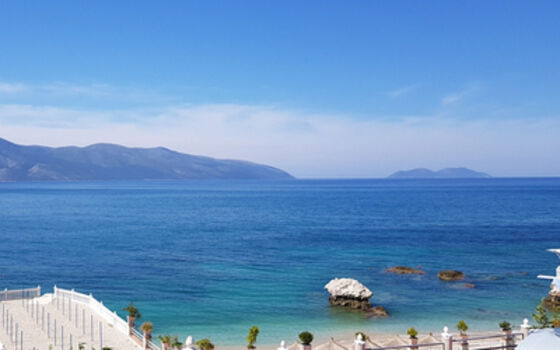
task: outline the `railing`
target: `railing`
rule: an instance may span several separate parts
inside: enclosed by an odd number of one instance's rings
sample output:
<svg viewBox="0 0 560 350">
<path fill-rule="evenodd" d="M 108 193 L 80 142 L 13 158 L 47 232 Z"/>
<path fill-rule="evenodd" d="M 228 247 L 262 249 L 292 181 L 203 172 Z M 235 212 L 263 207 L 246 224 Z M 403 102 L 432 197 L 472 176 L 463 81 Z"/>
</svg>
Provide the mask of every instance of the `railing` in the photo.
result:
<svg viewBox="0 0 560 350">
<path fill-rule="evenodd" d="M 64 298 L 87 305 L 107 322 L 115 328 L 124 334 L 129 335 L 129 328 L 127 322 L 125 321 L 116 314 L 116 312 L 110 310 L 104 306 L 102 302 L 96 300 L 91 294 L 87 295 L 77 292 L 73 290 L 67 290 L 54 286 L 54 298 Z"/>
<path fill-rule="evenodd" d="M 521 340 L 524 339 L 524 334 L 520 332 L 514 332 L 509 335 L 501 334 L 497 335 L 493 335 L 473 336 L 463 338 L 453 339 L 451 343 L 469 343 L 469 350 L 505 350 L 514 349 L 517 347 L 516 342 L 516 337 L 519 337 Z M 476 343 L 478 341 L 497 339 L 497 338 L 504 339 L 509 338 L 510 341 L 498 346 L 492 346 L 484 345 L 472 344 L 472 342 Z"/>
<path fill-rule="evenodd" d="M 25 289 L 11 290 L 6 289 L 0 292 L 0 301 L 18 300 L 23 299 L 28 299 L 38 297 L 41 295 L 41 289 L 39 285 L 38 287 L 34 288 Z"/>
<path fill-rule="evenodd" d="M 438 343 L 417 344 L 400 345 L 396 346 L 379 347 L 373 348 L 368 348 L 365 350 L 388 350 L 407 349 L 405 350 L 414 349 L 426 348 L 428 347 L 432 348 L 437 347 L 435 348 L 440 348 L 443 350 L 445 350 L 445 344 L 441 342 L 436 342 Z"/>
<path fill-rule="evenodd" d="M 94 298 L 91 294 L 87 295 L 71 290 L 67 290 L 54 286 L 54 297 L 65 298 L 69 300 L 87 305 L 104 319 L 117 330 L 126 335 L 136 337 L 140 342 L 144 343 L 144 335 L 134 328 L 129 328 L 128 323 L 118 316 L 115 312 L 110 310 L 99 301 Z M 150 341 L 147 341 L 148 348 L 155 350 L 160 350 L 160 347 L 159 347 Z"/>
<path fill-rule="evenodd" d="M 131 336 L 135 337 L 147 348 L 145 349 L 157 350 L 161 350 L 161 348 L 150 340 L 144 340 L 144 335 L 134 328 L 131 328 Z"/>
</svg>

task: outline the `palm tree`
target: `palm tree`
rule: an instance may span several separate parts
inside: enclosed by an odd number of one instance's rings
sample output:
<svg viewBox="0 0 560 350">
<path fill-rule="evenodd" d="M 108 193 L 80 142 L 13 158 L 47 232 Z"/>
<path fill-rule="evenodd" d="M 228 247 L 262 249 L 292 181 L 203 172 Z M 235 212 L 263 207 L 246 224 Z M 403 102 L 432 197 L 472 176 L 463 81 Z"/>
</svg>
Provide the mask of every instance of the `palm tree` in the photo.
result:
<svg viewBox="0 0 560 350">
<path fill-rule="evenodd" d="M 161 342 L 163 345 L 165 350 L 168 350 L 171 345 L 172 341 L 172 337 L 168 334 L 164 335 L 159 335 L 158 338 Z"/>
</svg>

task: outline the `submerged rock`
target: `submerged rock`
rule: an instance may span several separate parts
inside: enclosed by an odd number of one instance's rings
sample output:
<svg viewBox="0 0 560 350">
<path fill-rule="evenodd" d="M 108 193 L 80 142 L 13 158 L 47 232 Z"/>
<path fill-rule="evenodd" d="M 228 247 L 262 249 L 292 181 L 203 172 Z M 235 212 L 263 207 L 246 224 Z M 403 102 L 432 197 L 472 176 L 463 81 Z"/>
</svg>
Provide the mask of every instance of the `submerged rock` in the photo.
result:
<svg viewBox="0 0 560 350">
<path fill-rule="evenodd" d="M 383 306 L 380 305 L 376 306 L 367 311 L 367 316 L 370 317 L 388 317 L 389 315 L 388 311 L 383 307 Z"/>
<path fill-rule="evenodd" d="M 462 285 L 464 286 L 462 287 L 467 288 L 475 288 L 475 284 L 471 283 L 466 283 Z"/>
<path fill-rule="evenodd" d="M 465 274 L 463 272 L 455 270 L 443 270 L 438 273 L 438 277 L 440 280 L 447 281 L 457 281 L 462 280 L 465 278 Z"/>
<path fill-rule="evenodd" d="M 424 270 L 416 269 L 411 267 L 405 266 L 397 266 L 389 268 L 385 271 L 392 273 L 401 274 L 425 274 Z"/>
</svg>

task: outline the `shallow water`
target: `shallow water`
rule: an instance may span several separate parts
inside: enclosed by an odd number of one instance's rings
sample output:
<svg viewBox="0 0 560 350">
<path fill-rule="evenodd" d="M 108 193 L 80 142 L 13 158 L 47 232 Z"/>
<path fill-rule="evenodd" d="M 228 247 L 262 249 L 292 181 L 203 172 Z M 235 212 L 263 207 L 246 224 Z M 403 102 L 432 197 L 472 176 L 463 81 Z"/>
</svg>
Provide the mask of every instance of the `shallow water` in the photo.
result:
<svg viewBox="0 0 560 350">
<path fill-rule="evenodd" d="M 476 180 L 301 180 L 280 182 L 226 181 L 51 183 L 0 183 L 0 288 L 30 287 L 39 284 L 49 291 L 54 284 L 92 294 L 124 317 L 123 307 L 133 300 L 147 320 L 154 321 L 154 334 L 166 333 L 210 338 L 217 344 L 242 344 L 250 326 L 257 325 L 261 328 L 260 344 L 294 339 L 304 329 L 319 335 L 357 330 L 404 333 L 411 325 L 423 332 L 438 331 L 445 325 L 452 327 L 462 318 L 475 330 L 494 329 L 504 318 L 516 325 L 529 316 L 548 289 L 548 282 L 535 279 L 538 273 L 553 274 L 559 259 L 544 249 L 560 247 L 560 179 L 484 179 Z M 323 287 L 333 277 L 354 277 L 374 291 L 372 302 L 386 307 L 393 317 L 385 319 L 368 319 L 357 313 L 330 308 Z M 436 275 L 439 269 L 462 269 L 476 288 L 463 288 L 460 284 L 439 282 Z M 396 265 L 421 266 L 428 274 L 420 276 L 403 276 L 384 273 L 385 268 Z"/>
</svg>

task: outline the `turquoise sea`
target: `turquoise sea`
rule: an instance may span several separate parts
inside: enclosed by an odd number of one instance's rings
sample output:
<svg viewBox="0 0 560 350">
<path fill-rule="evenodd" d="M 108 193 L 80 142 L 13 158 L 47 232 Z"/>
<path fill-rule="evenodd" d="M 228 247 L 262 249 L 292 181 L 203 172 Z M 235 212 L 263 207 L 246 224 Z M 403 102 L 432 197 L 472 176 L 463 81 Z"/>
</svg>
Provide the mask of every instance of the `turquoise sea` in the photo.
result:
<svg viewBox="0 0 560 350">
<path fill-rule="evenodd" d="M 92 294 L 124 317 L 123 307 L 133 300 L 146 320 L 154 322 L 154 334 L 167 333 L 211 338 L 217 344 L 243 344 L 249 327 L 257 324 L 261 328 L 260 344 L 293 340 L 300 331 L 309 330 L 319 337 L 347 331 L 404 332 L 412 325 L 422 332 L 439 332 L 444 325 L 452 327 L 462 318 L 475 330 L 496 329 L 498 321 L 506 320 L 519 325 L 548 291 L 548 282 L 536 279 L 537 273 L 552 274 L 559 261 L 547 248 L 560 248 L 560 179 L 401 180 L 298 180 L 281 182 L 229 181 L 41 183 L 0 183 L 0 289 L 40 286 L 49 291 L 54 284 Z M 364 318 L 361 314 L 330 308 L 323 287 L 333 277 L 354 277 L 373 290 L 372 303 L 385 306 L 392 316 L 386 319 Z M 439 269 L 460 269 L 477 288 L 467 289 L 459 283 L 441 283 L 436 276 Z M 403 276 L 384 273 L 385 268 L 396 265 L 421 266 L 428 274 L 421 276 Z"/>
</svg>

